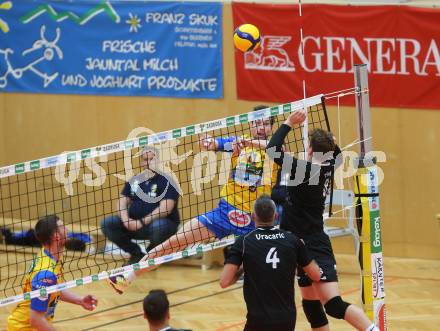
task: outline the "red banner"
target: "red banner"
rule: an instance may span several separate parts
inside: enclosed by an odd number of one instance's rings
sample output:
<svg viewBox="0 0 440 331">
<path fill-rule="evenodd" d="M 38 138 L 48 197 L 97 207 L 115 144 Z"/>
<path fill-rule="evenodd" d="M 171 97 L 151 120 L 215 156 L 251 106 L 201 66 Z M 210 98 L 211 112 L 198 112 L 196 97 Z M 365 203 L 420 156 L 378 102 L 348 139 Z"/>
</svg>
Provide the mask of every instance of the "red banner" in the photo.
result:
<svg viewBox="0 0 440 331">
<path fill-rule="evenodd" d="M 367 63 L 369 73 L 370 103 L 374 106 L 440 109 L 440 9 L 420 8 L 405 6 L 365 6 L 303 5 L 301 18 L 298 5 L 283 5 L 240 3 L 233 3 L 233 19 L 235 28 L 244 23 L 250 23 L 259 27 L 262 37 L 261 46 L 253 52 L 243 53 L 237 50 L 235 54 L 237 89 L 237 94 L 239 99 L 279 102 L 292 101 L 303 97 L 303 79 L 305 83 L 307 96 L 346 89 L 354 86 L 353 64 Z M 342 103 L 353 104 L 353 98 L 341 98 Z M 304 56 L 301 56 L 301 30 L 302 28 Z"/>
</svg>

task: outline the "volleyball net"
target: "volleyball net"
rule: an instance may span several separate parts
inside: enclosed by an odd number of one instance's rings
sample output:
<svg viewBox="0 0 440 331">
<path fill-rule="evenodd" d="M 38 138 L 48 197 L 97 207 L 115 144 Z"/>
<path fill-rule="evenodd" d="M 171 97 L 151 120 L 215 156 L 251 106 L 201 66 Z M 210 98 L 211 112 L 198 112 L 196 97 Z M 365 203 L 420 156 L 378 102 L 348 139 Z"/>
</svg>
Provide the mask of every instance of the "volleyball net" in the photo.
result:
<svg viewBox="0 0 440 331">
<path fill-rule="evenodd" d="M 272 131 L 276 130 L 291 112 L 301 109 L 307 109 L 308 117 L 304 125 L 296 127 L 288 136 L 285 149 L 302 158 L 308 142 L 307 132 L 315 128 L 330 129 L 323 94 L 306 99 L 211 121 L 157 133 L 146 134 L 146 128 L 136 128 L 130 138 L 126 140 L 21 163 L 0 168 L 0 223 L 2 236 L 0 247 L 2 256 L 0 270 L 1 275 L 0 290 L 3 298 L 0 305 L 10 304 L 60 290 L 101 280 L 113 275 L 191 256 L 229 245 L 235 241 L 233 237 L 206 243 L 193 244 L 179 252 L 149 260 L 142 263 L 122 267 L 128 256 L 104 236 L 101 227 L 102 220 L 110 215 L 119 215 L 118 204 L 123 186 L 134 176 L 142 172 L 139 155 L 146 146 L 154 147 L 159 155 L 156 161 L 157 169 L 175 182 L 179 192 L 178 209 L 181 224 L 217 207 L 222 189 L 232 174 L 233 153 L 201 150 L 200 145 L 201 138 L 251 137 L 251 128 L 266 120 L 273 121 Z M 33 229 L 38 219 L 51 214 L 57 215 L 64 223 L 68 229 L 66 247 L 63 255 L 64 283 L 22 294 L 22 285 L 27 271 L 40 248 Z M 234 177 L 240 169 L 243 174 L 242 182 L 243 190 L 253 190 L 255 183 L 246 186 L 245 182 L 264 171 L 267 160 L 258 158 L 264 154 L 239 152 Z M 144 253 L 148 251 L 150 242 L 146 240 L 136 240 Z M 276 185 L 273 176 L 265 176 L 271 186 Z"/>
</svg>

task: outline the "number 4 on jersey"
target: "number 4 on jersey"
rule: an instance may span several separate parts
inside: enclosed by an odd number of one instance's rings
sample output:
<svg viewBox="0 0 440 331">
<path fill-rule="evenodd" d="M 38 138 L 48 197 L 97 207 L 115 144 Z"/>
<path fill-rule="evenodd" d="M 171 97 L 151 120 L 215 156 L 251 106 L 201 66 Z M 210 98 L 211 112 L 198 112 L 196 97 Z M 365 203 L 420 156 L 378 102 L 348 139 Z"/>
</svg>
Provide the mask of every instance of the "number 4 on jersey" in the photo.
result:
<svg viewBox="0 0 440 331">
<path fill-rule="evenodd" d="M 277 269 L 277 265 L 280 261 L 280 259 L 278 259 L 277 254 L 276 247 L 271 247 L 266 257 L 266 263 L 271 264 L 273 269 Z"/>
</svg>

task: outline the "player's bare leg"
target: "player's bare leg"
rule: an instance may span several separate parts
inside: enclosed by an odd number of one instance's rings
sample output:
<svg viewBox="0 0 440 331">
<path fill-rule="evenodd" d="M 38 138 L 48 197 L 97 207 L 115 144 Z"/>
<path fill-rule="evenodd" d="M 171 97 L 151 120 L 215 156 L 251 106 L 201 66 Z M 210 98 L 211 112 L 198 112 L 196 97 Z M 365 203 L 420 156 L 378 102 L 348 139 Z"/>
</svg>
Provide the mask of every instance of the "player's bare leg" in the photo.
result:
<svg viewBox="0 0 440 331">
<path fill-rule="evenodd" d="M 365 314 L 362 309 L 356 306 L 357 305 L 350 304 L 347 308 L 343 317 L 346 321 L 358 330 L 364 331 L 367 330 L 375 330 L 375 329 L 371 322 Z M 312 284 L 318 294 L 321 302 L 325 305 L 334 298 L 340 296 L 339 287 L 337 282 L 321 282 Z"/>
<path fill-rule="evenodd" d="M 190 221 L 185 223 L 181 229 L 174 235 L 162 243 L 158 245 L 149 251 L 140 261 L 144 261 L 183 250 L 185 248 L 190 245 L 215 237 L 215 235 L 206 228 L 203 224 L 198 221 L 199 220 L 195 218 Z M 136 272 L 136 276 L 142 274 L 146 270 L 140 270 Z"/>
<path fill-rule="evenodd" d="M 186 247 L 195 243 L 200 242 L 215 237 L 215 235 L 211 232 L 201 223 L 195 218 L 190 221 L 185 223 L 181 229 L 174 235 L 162 243 L 150 250 L 140 261 L 145 261 L 157 257 L 173 253 L 182 250 Z M 122 294 L 132 281 L 138 276 L 155 268 L 156 267 L 150 267 L 126 274 L 109 277 L 108 282 L 109 284 L 117 293 Z"/>
</svg>

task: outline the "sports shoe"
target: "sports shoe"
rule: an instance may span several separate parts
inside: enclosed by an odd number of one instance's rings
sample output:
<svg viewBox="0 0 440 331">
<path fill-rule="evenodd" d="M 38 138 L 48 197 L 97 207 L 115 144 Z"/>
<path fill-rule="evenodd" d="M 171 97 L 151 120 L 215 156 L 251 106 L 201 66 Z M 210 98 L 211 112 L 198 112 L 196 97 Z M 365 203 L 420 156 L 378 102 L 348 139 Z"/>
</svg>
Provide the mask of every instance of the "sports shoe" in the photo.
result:
<svg viewBox="0 0 440 331">
<path fill-rule="evenodd" d="M 107 280 L 108 284 L 119 294 L 123 294 L 125 290 L 130 284 L 130 277 L 128 273 L 124 274 L 122 274 L 114 276 L 110 276 Z"/>
</svg>

